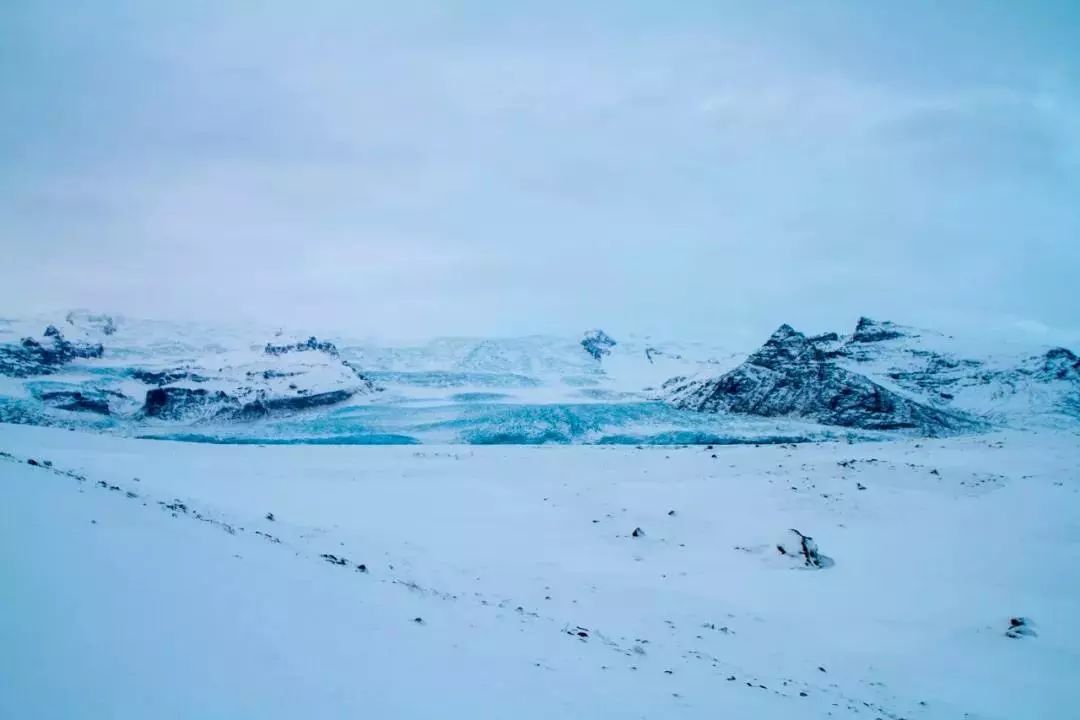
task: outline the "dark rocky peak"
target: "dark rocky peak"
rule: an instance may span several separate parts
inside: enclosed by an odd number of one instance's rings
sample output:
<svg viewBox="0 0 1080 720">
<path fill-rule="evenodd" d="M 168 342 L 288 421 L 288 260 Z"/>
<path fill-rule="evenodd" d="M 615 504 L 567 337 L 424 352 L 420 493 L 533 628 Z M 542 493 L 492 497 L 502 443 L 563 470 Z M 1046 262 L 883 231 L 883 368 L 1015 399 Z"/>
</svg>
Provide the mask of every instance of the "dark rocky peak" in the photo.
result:
<svg viewBox="0 0 1080 720">
<path fill-rule="evenodd" d="M 822 348 L 835 343 L 831 336 L 811 339 L 784 324 L 740 366 L 718 377 L 702 380 L 673 379 L 664 384 L 667 397 L 676 407 L 703 412 L 728 412 L 766 417 L 797 417 L 825 424 L 873 430 L 907 430 L 936 435 L 973 429 L 979 424 L 961 415 L 940 410 L 904 396 L 843 367 L 832 359 L 836 355 Z"/>
<path fill-rule="evenodd" d="M 890 321 L 876 321 L 864 316 L 859 319 L 851 339 L 852 343 L 872 343 L 901 338 L 909 335 L 901 328 Z"/>
<path fill-rule="evenodd" d="M 316 337 L 312 336 L 305 341 L 289 344 L 276 345 L 272 343 L 268 343 L 265 347 L 265 353 L 269 355 L 279 356 L 291 352 L 303 352 L 314 351 L 323 352 L 335 356 L 339 354 L 338 350 L 332 342 L 326 341 L 318 341 Z"/>
<path fill-rule="evenodd" d="M 1042 359 L 1042 366 L 1039 374 L 1046 379 L 1076 379 L 1080 380 L 1080 359 L 1071 351 L 1063 347 L 1056 347 L 1046 352 Z"/>
<path fill-rule="evenodd" d="M 586 333 L 580 343 L 586 352 L 596 360 L 600 360 L 604 356 L 609 355 L 613 346 L 617 345 L 616 341 L 599 328 Z"/>
<path fill-rule="evenodd" d="M 55 326 L 50 325 L 45 329 L 42 340 L 26 337 L 17 345 L 0 346 L 0 375 L 23 377 L 54 373 L 61 366 L 77 358 L 88 359 L 103 357 L 104 349 L 101 344 L 88 344 L 69 342 Z"/>
<path fill-rule="evenodd" d="M 795 330 L 789 325 L 784 324 L 774 332 L 762 347 L 747 358 L 746 363 L 752 365 L 773 369 L 788 365 L 819 361 L 824 359 L 820 349 L 802 333 Z"/>
<path fill-rule="evenodd" d="M 835 343 L 839 341 L 839 335 L 834 332 L 829 332 L 807 338 L 807 341 L 816 345 L 825 345 Z"/>
</svg>

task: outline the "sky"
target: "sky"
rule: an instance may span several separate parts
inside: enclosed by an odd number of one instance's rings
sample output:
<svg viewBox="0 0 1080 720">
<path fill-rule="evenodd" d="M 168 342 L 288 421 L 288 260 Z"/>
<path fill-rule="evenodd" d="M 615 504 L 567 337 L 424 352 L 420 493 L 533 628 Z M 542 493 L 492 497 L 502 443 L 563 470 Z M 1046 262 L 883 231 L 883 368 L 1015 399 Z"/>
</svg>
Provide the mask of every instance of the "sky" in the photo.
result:
<svg viewBox="0 0 1080 720">
<path fill-rule="evenodd" d="M 576 334 L 590 327 L 676 339 L 746 343 L 786 322 L 810 332 L 850 329 L 860 314 L 938 329 L 1080 344 L 1080 2 L 639 2 L 420 2 L 193 0 L 186 2 L 3 0 L 0 11 L 0 316 L 79 307 L 151 318 L 267 323 L 373 336 Z"/>
</svg>

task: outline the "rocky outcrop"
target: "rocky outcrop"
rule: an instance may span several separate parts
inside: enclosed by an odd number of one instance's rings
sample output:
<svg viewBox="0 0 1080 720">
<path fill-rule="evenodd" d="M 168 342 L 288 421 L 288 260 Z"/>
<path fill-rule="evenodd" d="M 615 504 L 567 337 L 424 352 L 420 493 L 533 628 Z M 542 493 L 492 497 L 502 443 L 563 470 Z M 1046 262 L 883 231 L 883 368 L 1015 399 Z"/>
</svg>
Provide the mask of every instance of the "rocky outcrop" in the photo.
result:
<svg viewBox="0 0 1080 720">
<path fill-rule="evenodd" d="M 739 367 L 718 377 L 703 380 L 673 379 L 664 384 L 665 396 L 678 407 L 703 412 L 729 412 L 768 417 L 795 417 L 826 424 L 870 430 L 913 430 L 931 436 L 974 428 L 978 424 L 965 417 L 912 400 L 842 366 L 817 343 L 785 324 Z"/>
<path fill-rule="evenodd" d="M 292 344 L 288 344 L 276 345 L 269 342 L 264 349 L 265 354 L 277 356 L 293 352 L 307 352 L 312 351 L 323 352 L 335 356 L 339 354 L 337 347 L 332 342 L 326 341 L 319 342 L 316 337 L 312 336 L 305 341 Z"/>
<path fill-rule="evenodd" d="M 163 387 L 148 390 L 142 412 L 144 416 L 161 420 L 182 421 L 209 419 L 244 421 L 258 420 L 276 414 L 302 411 L 341 403 L 351 398 L 357 392 L 351 388 L 320 393 L 304 393 L 293 396 L 268 396 L 260 393 L 252 400 L 243 400 L 239 397 L 222 391 L 211 391 L 201 388 Z"/>
<path fill-rule="evenodd" d="M 380 392 L 384 389 L 379 387 L 358 368 L 353 364 L 346 360 L 342 360 L 342 365 L 350 370 L 361 382 L 360 390 L 364 392 Z"/>
<path fill-rule="evenodd" d="M 1057 347 L 1046 352 L 1041 359 L 1040 367 L 1034 373 L 1038 378 L 1045 381 L 1062 380 L 1080 381 L 1080 359 L 1071 351 L 1063 347 Z"/>
<path fill-rule="evenodd" d="M 44 403 L 57 409 L 75 412 L 86 412 L 103 415 L 110 415 L 111 411 L 108 400 L 110 395 L 123 399 L 124 396 L 118 393 L 103 391 L 50 391 L 39 394 L 39 399 Z"/>
<path fill-rule="evenodd" d="M 64 365 L 76 359 L 90 359 L 103 357 L 104 349 L 101 344 L 88 344 L 69 342 L 55 326 L 50 325 L 45 329 L 42 340 L 27 337 L 22 339 L 20 343 L 0 347 L 0 375 L 19 377 L 25 377 L 55 373 Z"/>
<path fill-rule="evenodd" d="M 322 393 L 299 395 L 292 397 L 261 398 L 243 405 L 234 415 L 235 419 L 251 420 L 266 417 L 276 412 L 296 412 L 341 403 L 351 398 L 356 393 L 351 390 L 338 390 Z"/>
<path fill-rule="evenodd" d="M 888 321 L 876 321 L 864 316 L 858 320 L 855 331 L 851 338 L 852 343 L 873 343 L 905 337 L 909 335 L 898 326 Z"/>
<path fill-rule="evenodd" d="M 181 368 L 161 370 L 151 370 L 143 368 L 135 368 L 130 371 L 131 377 L 149 385 L 164 386 L 184 380 L 194 382 L 205 382 L 207 378 L 191 371 Z"/>
<path fill-rule="evenodd" d="M 583 338 L 580 343 L 587 353 L 595 359 L 600 360 L 605 356 L 610 354 L 612 348 L 617 344 L 615 340 L 601 330 L 597 329 L 589 332 Z"/>
<path fill-rule="evenodd" d="M 221 391 L 212 392 L 202 388 L 163 387 L 151 389 L 147 393 L 142 412 L 144 416 L 155 419 L 177 421 L 214 417 L 235 412 L 240 409 L 240 403 L 236 398 Z"/>
<path fill-rule="evenodd" d="M 780 556 L 791 561 L 795 566 L 812 569 L 824 569 L 834 565 L 833 560 L 820 552 L 816 543 L 813 538 L 795 529 L 789 529 L 776 544 L 776 550 Z"/>
</svg>

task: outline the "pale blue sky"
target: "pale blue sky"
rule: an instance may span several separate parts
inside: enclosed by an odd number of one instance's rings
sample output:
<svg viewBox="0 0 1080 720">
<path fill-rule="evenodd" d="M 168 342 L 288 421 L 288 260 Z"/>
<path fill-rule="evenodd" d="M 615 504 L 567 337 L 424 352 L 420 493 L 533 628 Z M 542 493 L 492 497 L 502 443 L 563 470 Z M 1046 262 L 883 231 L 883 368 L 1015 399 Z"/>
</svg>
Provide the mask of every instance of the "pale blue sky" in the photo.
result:
<svg viewBox="0 0 1080 720">
<path fill-rule="evenodd" d="M 561 3 L 159 2 L 6 0 L 0 6 L 0 315 L 76 306 L 171 318 L 252 320 L 378 335 L 570 333 L 592 326 L 678 338 L 747 342 L 785 322 L 813 331 L 849 327 L 860 313 L 953 330 L 966 326 L 1048 342 L 1080 341 L 1080 2 Z"/>
</svg>

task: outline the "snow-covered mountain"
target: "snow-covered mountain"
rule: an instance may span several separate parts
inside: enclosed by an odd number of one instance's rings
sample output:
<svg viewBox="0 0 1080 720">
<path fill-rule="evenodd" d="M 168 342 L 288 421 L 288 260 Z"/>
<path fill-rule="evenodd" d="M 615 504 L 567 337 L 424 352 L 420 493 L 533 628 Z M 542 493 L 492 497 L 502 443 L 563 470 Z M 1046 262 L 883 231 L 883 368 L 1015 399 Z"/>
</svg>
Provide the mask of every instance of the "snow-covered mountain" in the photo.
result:
<svg viewBox="0 0 1080 720">
<path fill-rule="evenodd" d="M 122 434 L 234 442 L 694 443 L 753 442 L 836 437 L 875 438 L 897 432 L 926 435 L 966 433 L 1003 425 L 1074 424 L 1080 415 L 1080 360 L 1065 347 L 1018 353 L 975 354 L 945 335 L 862 318 L 851 335 L 830 334 L 808 337 L 785 325 L 749 356 L 715 345 L 671 343 L 592 330 L 576 338 L 533 336 L 514 338 L 440 338 L 421 345 L 395 346 L 336 337 L 329 339 L 265 328 L 226 329 L 115 317 L 77 310 L 62 317 L 0 321 L 0 421 L 94 429 Z"/>
<path fill-rule="evenodd" d="M 826 424 L 877 430 L 914 430 L 931 435 L 975 429 L 975 422 L 891 390 L 861 374 L 845 368 L 823 345 L 834 341 L 809 338 L 784 324 L 763 346 L 738 367 L 714 379 L 687 382 L 675 378 L 664 385 L 672 402 L 681 407 L 704 412 L 726 411 L 761 416 L 798 416 Z"/>
<path fill-rule="evenodd" d="M 785 324 L 739 366 L 723 374 L 673 378 L 664 384 L 662 396 L 678 407 L 708 413 L 724 412 L 762 417 L 797 417 L 829 425 L 882 430 L 911 430 L 930 435 L 977 431 L 993 425 L 1071 424 L 1080 419 L 1080 360 L 1066 348 L 1052 348 L 1034 353 L 995 354 L 978 358 L 964 352 L 960 343 L 948 336 L 862 317 L 850 335 L 831 333 L 808 337 Z"/>
<path fill-rule="evenodd" d="M 727 411 L 769 417 L 800 417 L 828 424 L 885 430 L 906 429 L 932 435 L 976 430 L 989 425 L 1070 424 L 1080 419 L 1080 359 L 1065 347 L 977 356 L 955 339 L 932 331 L 861 318 L 850 335 L 829 334 L 808 337 L 785 324 L 739 367 L 715 377 L 675 378 L 664 384 L 664 396 L 679 407 L 708 412 Z"/>
</svg>

